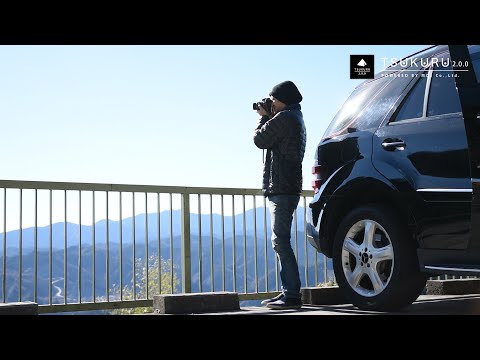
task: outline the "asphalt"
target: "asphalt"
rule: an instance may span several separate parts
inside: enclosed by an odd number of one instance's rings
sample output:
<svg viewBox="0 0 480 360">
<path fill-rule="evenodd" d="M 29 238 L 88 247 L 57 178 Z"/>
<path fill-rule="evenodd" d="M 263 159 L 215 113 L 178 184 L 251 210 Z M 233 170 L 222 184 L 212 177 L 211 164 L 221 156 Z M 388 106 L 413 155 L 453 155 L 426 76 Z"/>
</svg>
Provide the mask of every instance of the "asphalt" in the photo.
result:
<svg viewBox="0 0 480 360">
<path fill-rule="evenodd" d="M 350 304 L 334 305 L 304 305 L 301 309 L 295 310 L 273 310 L 263 307 L 242 307 L 239 311 L 210 313 L 203 313 L 207 315 L 374 315 L 378 314 L 405 315 L 480 315 L 480 294 L 473 294 L 469 295 L 423 295 L 414 303 L 401 311 L 395 312 L 362 311 Z"/>
</svg>

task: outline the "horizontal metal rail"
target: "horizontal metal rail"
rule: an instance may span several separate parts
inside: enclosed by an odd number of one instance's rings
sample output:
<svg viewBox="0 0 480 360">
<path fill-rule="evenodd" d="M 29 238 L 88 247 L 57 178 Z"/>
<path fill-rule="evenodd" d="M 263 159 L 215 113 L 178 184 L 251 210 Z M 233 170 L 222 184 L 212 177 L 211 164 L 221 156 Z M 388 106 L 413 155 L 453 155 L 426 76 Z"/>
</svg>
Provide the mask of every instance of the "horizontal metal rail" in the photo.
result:
<svg viewBox="0 0 480 360">
<path fill-rule="evenodd" d="M 68 312 L 89 311 L 110 310 L 143 307 L 153 307 L 153 300 L 149 299 L 150 300 L 122 301 L 96 302 L 74 303 L 63 305 L 65 304 L 53 305 L 40 305 L 38 308 L 38 313 L 42 314 Z M 273 291 L 271 292 L 253 293 L 243 294 L 239 294 L 239 301 L 254 300 L 261 300 L 273 297 L 279 294 L 279 291 Z"/>
<path fill-rule="evenodd" d="M 29 189 L 62 190 L 95 191 L 120 192 L 151 193 L 197 194 L 230 195 L 254 195 L 261 196 L 263 194 L 261 189 L 233 188 L 220 188 L 198 187 L 165 186 L 149 185 L 137 185 L 117 184 L 95 183 L 81 183 L 59 182 L 27 181 L 5 180 L 0 180 L 0 188 L 15 189 Z M 307 190 L 303 190 L 303 196 L 313 196 L 313 191 Z"/>
<path fill-rule="evenodd" d="M 33 301 L 39 303 L 39 313 L 111 310 L 152 306 L 152 295 L 185 292 L 220 291 L 238 291 L 240 300 L 261 300 L 279 293 L 278 264 L 270 241 L 269 212 L 261 189 L 192 187 L 145 185 L 0 180 L 0 195 L 3 194 L 3 205 L 0 201 L 3 236 L 0 242 L 2 302 Z M 305 209 L 295 214 L 292 241 L 302 272 L 303 286 L 312 286 L 311 280 L 322 278 L 317 263 L 314 248 L 307 246 Z M 298 207 L 304 207 L 314 191 L 305 190 Z M 20 229 L 7 231 L 7 220 L 10 230 L 17 216 Z M 328 269 L 325 261 L 323 265 L 324 280 L 327 281 Z M 34 203 L 29 204 L 29 191 L 34 195 Z M 47 222 L 41 225 L 41 218 L 46 214 Z M 305 250 L 297 252 L 298 241 Z M 60 213 L 62 221 L 52 219 Z M 30 221 L 33 229 L 25 227 Z M 45 225 L 48 230 L 45 238 Z"/>
</svg>

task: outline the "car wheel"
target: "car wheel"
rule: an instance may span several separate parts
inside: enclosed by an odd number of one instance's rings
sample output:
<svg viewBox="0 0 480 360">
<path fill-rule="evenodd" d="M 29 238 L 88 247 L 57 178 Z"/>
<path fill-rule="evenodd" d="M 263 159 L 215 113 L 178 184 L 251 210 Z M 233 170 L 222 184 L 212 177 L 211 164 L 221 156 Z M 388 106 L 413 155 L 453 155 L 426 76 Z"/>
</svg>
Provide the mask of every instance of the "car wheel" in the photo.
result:
<svg viewBox="0 0 480 360">
<path fill-rule="evenodd" d="M 350 212 L 340 224 L 334 240 L 333 257 L 333 263 L 336 279 L 339 286 L 351 303 L 361 309 L 387 311 L 399 309 L 412 303 L 421 294 L 427 279 L 427 275 L 420 272 L 415 244 L 404 225 L 399 222 L 394 212 L 383 206 L 371 205 L 358 208 Z"/>
</svg>

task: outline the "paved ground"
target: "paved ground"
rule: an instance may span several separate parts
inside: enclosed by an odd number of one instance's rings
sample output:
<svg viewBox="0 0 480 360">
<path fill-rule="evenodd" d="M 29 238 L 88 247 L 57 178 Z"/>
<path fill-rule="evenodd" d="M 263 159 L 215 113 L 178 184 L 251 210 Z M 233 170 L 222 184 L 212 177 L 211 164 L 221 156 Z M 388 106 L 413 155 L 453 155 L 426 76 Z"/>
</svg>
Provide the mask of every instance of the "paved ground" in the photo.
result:
<svg viewBox="0 0 480 360">
<path fill-rule="evenodd" d="M 480 314 L 480 295 L 476 294 L 470 295 L 444 295 L 440 296 L 434 295 L 422 295 L 414 304 L 400 312 L 386 313 L 388 314 L 411 315 L 425 315 L 436 314 L 444 315 L 457 314 L 476 315 Z M 377 314 L 387 314 L 385 313 L 359 310 L 350 304 L 345 304 L 341 305 L 327 305 L 321 306 L 305 305 L 299 310 L 283 310 L 283 311 L 267 309 L 263 307 L 242 307 L 240 311 L 231 312 L 211 313 L 209 315 L 217 314 L 220 315 L 354 315 Z"/>
</svg>

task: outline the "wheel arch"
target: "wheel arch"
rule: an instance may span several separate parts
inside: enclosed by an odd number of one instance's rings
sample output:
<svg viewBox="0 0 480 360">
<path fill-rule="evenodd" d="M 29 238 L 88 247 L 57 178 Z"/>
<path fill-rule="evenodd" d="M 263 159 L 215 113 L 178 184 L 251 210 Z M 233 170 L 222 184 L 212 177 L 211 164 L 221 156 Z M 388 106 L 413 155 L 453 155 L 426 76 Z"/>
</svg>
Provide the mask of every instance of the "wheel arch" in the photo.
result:
<svg viewBox="0 0 480 360">
<path fill-rule="evenodd" d="M 358 178 L 346 183 L 335 191 L 325 203 L 321 220 L 319 237 L 320 236 L 322 244 L 322 250 L 327 257 L 331 258 L 333 254 L 333 244 L 337 229 L 340 223 L 345 216 L 354 209 L 362 206 L 380 204 L 389 208 L 398 215 L 401 222 L 406 225 L 411 236 L 415 236 L 415 220 L 408 206 L 406 201 L 402 199 L 402 195 L 394 186 L 376 178 L 368 178 L 358 179 Z"/>
</svg>

